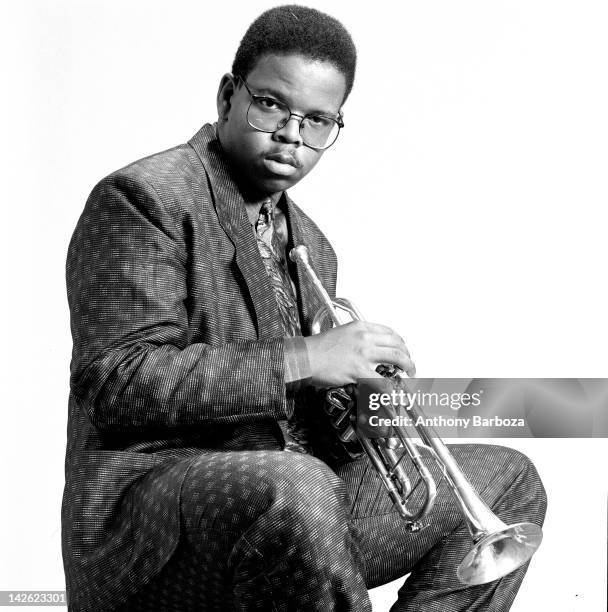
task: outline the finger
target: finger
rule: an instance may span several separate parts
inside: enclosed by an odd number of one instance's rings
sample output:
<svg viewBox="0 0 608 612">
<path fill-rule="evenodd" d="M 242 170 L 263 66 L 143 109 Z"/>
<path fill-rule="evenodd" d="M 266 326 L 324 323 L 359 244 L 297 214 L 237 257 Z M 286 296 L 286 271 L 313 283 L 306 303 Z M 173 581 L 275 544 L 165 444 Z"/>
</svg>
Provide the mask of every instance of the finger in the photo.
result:
<svg viewBox="0 0 608 612">
<path fill-rule="evenodd" d="M 409 351 L 402 337 L 391 328 L 381 324 L 366 322 L 354 322 L 363 325 L 361 331 L 365 334 L 366 343 L 373 343 L 382 346 L 387 346 L 399 348 L 409 355 Z"/>
<path fill-rule="evenodd" d="M 374 342 L 377 346 L 398 349 L 402 351 L 410 358 L 410 353 L 403 339 L 399 335 L 393 332 L 389 334 L 379 334 L 373 338 Z"/>
<path fill-rule="evenodd" d="M 378 363 L 393 364 L 399 367 L 410 376 L 410 372 L 415 373 L 415 367 L 413 362 L 409 355 L 400 349 L 384 347 L 374 347 L 374 349 L 369 351 L 368 357 L 374 364 L 374 368 Z"/>
</svg>

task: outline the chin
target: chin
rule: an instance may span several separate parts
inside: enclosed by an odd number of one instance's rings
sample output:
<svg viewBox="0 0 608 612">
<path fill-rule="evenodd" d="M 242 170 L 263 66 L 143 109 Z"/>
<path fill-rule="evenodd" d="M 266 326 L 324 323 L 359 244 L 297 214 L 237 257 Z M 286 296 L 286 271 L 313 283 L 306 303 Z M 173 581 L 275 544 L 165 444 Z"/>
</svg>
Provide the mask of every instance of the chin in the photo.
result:
<svg viewBox="0 0 608 612">
<path fill-rule="evenodd" d="M 282 177 L 273 177 L 271 178 L 266 178 L 258 182 L 259 189 L 267 193 L 275 193 L 287 190 L 288 189 L 298 183 L 301 177 L 292 177 L 288 178 Z"/>
</svg>

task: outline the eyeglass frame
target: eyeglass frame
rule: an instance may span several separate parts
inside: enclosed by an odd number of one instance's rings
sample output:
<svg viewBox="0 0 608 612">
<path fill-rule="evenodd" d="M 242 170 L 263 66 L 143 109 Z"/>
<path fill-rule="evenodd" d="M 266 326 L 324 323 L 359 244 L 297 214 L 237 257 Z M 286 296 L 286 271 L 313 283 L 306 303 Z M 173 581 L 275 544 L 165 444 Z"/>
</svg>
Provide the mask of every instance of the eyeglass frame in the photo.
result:
<svg viewBox="0 0 608 612">
<path fill-rule="evenodd" d="M 251 98 L 249 105 L 246 112 L 246 118 L 249 125 L 256 130 L 265 133 L 273 133 L 284 128 L 293 116 L 300 118 L 299 127 L 299 132 L 301 137 L 301 127 L 304 120 L 309 117 L 320 117 L 332 121 L 338 125 L 338 130 L 334 139 L 330 144 L 324 147 L 316 147 L 306 143 L 302 136 L 302 141 L 305 146 L 317 150 L 325 150 L 331 147 L 336 141 L 344 124 L 341 113 L 339 114 L 337 119 L 323 114 L 314 113 L 303 115 L 297 113 L 293 113 L 288 105 L 283 101 L 272 96 L 253 94 L 250 89 L 244 78 L 239 75 L 235 75 L 235 78 L 243 84 L 247 92 Z M 282 126 L 278 126 L 273 130 L 264 130 L 257 127 L 252 124 L 249 118 L 249 112 L 256 99 L 266 99 L 273 100 L 282 105 L 288 110 L 289 114 Z"/>
</svg>

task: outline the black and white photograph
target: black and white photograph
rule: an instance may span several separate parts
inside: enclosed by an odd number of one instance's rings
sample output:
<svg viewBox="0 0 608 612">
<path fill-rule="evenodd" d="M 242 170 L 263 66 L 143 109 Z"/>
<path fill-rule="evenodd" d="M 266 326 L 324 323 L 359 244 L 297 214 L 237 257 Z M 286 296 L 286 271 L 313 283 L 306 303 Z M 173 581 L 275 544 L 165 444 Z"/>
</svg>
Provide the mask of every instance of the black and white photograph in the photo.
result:
<svg viewBox="0 0 608 612">
<path fill-rule="evenodd" d="M 597 0 L 389 1 L 366 3 L 320 0 L 299 4 L 264 1 L 23 0 L 1 3 L 3 223 L 2 232 L 3 322 L 8 333 L 2 347 L 0 608 L 63 609 L 72 612 L 603 612 L 607 607 L 608 509 L 608 285 L 605 280 L 608 257 L 608 3 Z"/>
</svg>

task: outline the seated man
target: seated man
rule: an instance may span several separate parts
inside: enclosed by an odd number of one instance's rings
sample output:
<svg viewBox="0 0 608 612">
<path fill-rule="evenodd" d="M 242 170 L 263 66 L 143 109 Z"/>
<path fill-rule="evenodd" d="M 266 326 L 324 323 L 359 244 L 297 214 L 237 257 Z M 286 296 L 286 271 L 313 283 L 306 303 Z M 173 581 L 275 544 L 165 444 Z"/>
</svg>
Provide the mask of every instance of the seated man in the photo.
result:
<svg viewBox="0 0 608 612">
<path fill-rule="evenodd" d="M 312 319 L 320 304 L 304 274 L 286 255 L 293 245 L 306 244 L 315 270 L 332 297 L 336 286 L 336 257 L 326 237 L 285 192 L 310 172 L 342 128 L 342 107 L 352 88 L 357 54 L 350 36 L 338 21 L 313 9 L 288 5 L 267 11 L 250 26 L 238 49 L 231 72 L 222 77 L 217 97 L 218 122 L 204 127 L 187 143 L 136 162 L 104 178 L 91 193 L 70 244 L 66 269 L 73 341 L 65 492 L 62 511 L 63 552 L 70 611 L 148 610 L 153 611 L 227 610 L 296 611 L 371 610 L 367 589 L 412 572 L 393 610 L 508 610 L 524 576 L 524 567 L 493 583 L 467 588 L 457 581 L 455 569 L 472 542 L 449 490 L 433 467 L 439 485 L 437 501 L 428 528 L 409 534 L 366 458 L 341 457 L 322 411 L 323 390 L 375 376 L 378 364 L 395 364 L 411 375 L 414 367 L 401 337 L 385 326 L 357 321 L 310 336 Z M 451 450 L 487 504 L 506 522 L 544 520 L 544 489 L 532 464 L 516 451 L 493 446 L 461 445 Z M 414 506 L 422 486 L 412 494 Z"/>
</svg>

